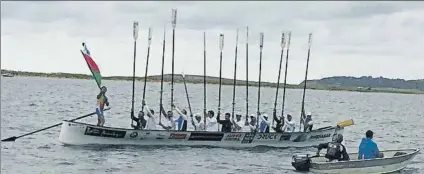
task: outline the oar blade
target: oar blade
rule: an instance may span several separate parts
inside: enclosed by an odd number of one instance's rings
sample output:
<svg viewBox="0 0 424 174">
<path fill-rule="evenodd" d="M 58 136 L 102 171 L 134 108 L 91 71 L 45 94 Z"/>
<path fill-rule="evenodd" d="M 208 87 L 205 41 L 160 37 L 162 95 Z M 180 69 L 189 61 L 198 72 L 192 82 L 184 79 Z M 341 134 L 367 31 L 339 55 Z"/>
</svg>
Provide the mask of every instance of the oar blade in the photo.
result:
<svg viewBox="0 0 424 174">
<path fill-rule="evenodd" d="M 1 140 L 3 142 L 14 141 L 18 138 L 16 136 L 12 136 L 14 137 L 11 137 Z"/>
<path fill-rule="evenodd" d="M 354 125 L 354 123 L 353 119 L 348 119 L 350 120 L 346 120 L 338 123 L 337 125 L 342 128 L 349 126 Z"/>
</svg>

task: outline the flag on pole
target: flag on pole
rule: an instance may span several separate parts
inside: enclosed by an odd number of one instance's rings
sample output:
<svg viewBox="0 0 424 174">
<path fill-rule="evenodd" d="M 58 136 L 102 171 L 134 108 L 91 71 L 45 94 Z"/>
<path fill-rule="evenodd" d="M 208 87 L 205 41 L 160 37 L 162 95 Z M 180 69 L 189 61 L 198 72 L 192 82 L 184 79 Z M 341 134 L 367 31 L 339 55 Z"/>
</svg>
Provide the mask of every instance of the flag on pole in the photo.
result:
<svg viewBox="0 0 424 174">
<path fill-rule="evenodd" d="M 84 48 L 83 50 L 80 50 L 93 76 L 99 88 L 101 87 L 101 74 L 99 68 L 91 56 L 90 52 L 87 48 L 85 43 L 82 43 L 82 44 Z"/>
</svg>

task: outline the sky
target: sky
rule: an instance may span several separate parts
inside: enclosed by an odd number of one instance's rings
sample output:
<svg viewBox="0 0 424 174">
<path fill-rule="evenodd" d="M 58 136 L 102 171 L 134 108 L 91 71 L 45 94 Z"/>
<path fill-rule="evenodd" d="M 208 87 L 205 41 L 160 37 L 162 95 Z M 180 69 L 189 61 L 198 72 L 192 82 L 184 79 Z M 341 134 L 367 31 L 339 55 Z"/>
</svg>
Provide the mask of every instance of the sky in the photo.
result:
<svg viewBox="0 0 424 174">
<path fill-rule="evenodd" d="M 133 21 L 138 20 L 140 26 L 137 43 L 136 76 L 144 76 L 146 60 L 148 28 L 152 27 L 152 40 L 148 75 L 159 75 L 161 70 L 162 47 L 164 28 L 166 32 L 165 73 L 171 73 L 172 36 L 171 9 L 178 8 L 175 35 L 175 73 L 179 73 L 203 75 L 203 31 L 206 35 L 207 76 L 219 76 L 219 34 L 224 33 L 223 64 L 222 77 L 233 78 L 237 28 L 239 30 L 237 72 L 237 79 L 246 79 L 246 26 L 249 26 L 249 68 L 249 80 L 257 81 L 259 73 L 259 33 L 264 31 L 264 40 L 262 66 L 262 81 L 277 82 L 281 48 L 281 32 L 292 32 L 289 56 L 287 83 L 299 83 L 304 80 L 308 47 L 308 34 L 313 33 L 308 79 L 316 79 L 332 76 L 381 76 L 391 78 L 420 79 L 424 77 L 424 2 L 272 2 L 249 1 L 241 2 L 119 2 L 106 1 L 102 2 L 10 2 L 1 2 L 1 69 L 7 69 L 40 72 L 90 73 L 80 51 L 82 41 L 86 43 L 103 76 L 132 76 L 134 40 L 132 36 Z M 284 68 L 281 73 L 281 82 L 284 76 Z"/>
</svg>

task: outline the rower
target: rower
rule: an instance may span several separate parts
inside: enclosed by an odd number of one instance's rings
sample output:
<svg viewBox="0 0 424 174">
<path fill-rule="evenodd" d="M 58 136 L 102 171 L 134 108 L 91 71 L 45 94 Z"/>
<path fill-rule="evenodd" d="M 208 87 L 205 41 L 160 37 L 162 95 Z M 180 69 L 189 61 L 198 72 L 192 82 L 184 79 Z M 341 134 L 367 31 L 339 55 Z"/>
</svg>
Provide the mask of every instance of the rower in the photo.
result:
<svg viewBox="0 0 424 174">
<path fill-rule="evenodd" d="M 295 123 L 292 119 L 292 116 L 289 114 L 287 114 L 287 119 L 286 117 L 285 122 L 282 130 L 285 132 L 294 132 L 295 130 Z"/>
<path fill-rule="evenodd" d="M 154 110 L 150 109 L 149 108 L 145 103 L 143 100 L 143 103 L 142 101 L 143 105 L 145 105 L 144 107 L 146 108 L 148 119 L 147 124 L 145 128 L 147 130 L 156 130 L 156 122 L 154 114 Z"/>
<path fill-rule="evenodd" d="M 217 125 L 217 120 L 214 116 L 214 112 L 211 110 L 209 110 L 206 117 L 206 131 L 210 131 L 215 132 L 218 130 L 217 127 L 218 123 Z"/>
<path fill-rule="evenodd" d="M 319 156 L 322 149 L 325 148 L 327 149 L 327 152 L 325 156 L 330 162 L 334 160 L 342 161 L 346 161 L 350 160 L 349 156 L 347 153 L 345 146 L 341 144 L 343 140 L 343 135 L 341 134 L 337 134 L 337 135 L 333 137 L 333 141 L 329 143 L 323 143 L 318 145 L 318 149 L 317 156 Z"/>
<path fill-rule="evenodd" d="M 243 122 L 241 118 L 243 116 L 239 113 L 237 113 L 236 116 L 236 120 L 233 119 L 232 122 L 234 126 L 233 129 L 234 132 L 243 132 L 244 123 Z"/>
<path fill-rule="evenodd" d="M 143 111 L 139 111 L 138 115 L 138 119 L 137 117 L 134 117 L 134 115 L 131 115 L 131 119 L 136 122 L 136 125 L 132 124 L 131 125 L 135 130 L 144 129 L 146 126 L 146 122 L 147 122 L 144 118 L 144 113 Z"/>
<path fill-rule="evenodd" d="M 225 113 L 225 120 L 220 120 L 220 114 L 217 115 L 217 122 L 220 124 L 222 124 L 221 132 L 231 132 L 233 123 L 231 122 L 230 117 L 230 113 Z"/>
<path fill-rule="evenodd" d="M 163 122 L 159 122 L 159 124 L 163 129 L 168 130 L 174 130 L 172 129 L 174 124 L 173 125 L 172 116 L 172 112 L 170 111 L 169 110 L 167 115 L 167 112 L 166 114 L 164 109 L 163 106 L 160 106 L 161 111 L 165 118 L 164 120 L 163 118 Z"/>
<path fill-rule="evenodd" d="M 274 132 L 284 132 L 284 129 L 283 129 L 285 121 L 284 119 L 285 119 L 283 115 L 278 118 L 277 117 L 276 111 L 274 110 L 273 114 L 273 118 L 276 122 L 277 123 L 276 127 L 274 127 L 272 128 L 276 131 Z"/>
<path fill-rule="evenodd" d="M 177 112 L 180 116 L 176 118 L 174 118 L 175 124 L 176 124 L 175 127 L 176 129 L 175 130 L 183 131 L 187 131 L 187 112 L 184 108 L 181 112 L 177 107 L 174 106 L 176 105 L 172 105 L 173 109 L 177 111 Z"/>
<path fill-rule="evenodd" d="M 257 123 L 256 118 L 254 114 L 251 114 L 250 117 L 250 121 L 249 123 L 247 118 L 246 117 L 245 125 L 249 127 L 250 132 L 255 132 L 257 131 L 256 126 Z"/>
<path fill-rule="evenodd" d="M 269 127 L 271 123 L 268 119 L 268 115 L 266 114 L 262 114 L 258 113 L 259 115 L 259 117 L 261 121 L 259 125 L 259 132 L 263 133 L 266 132 L 264 133 L 269 133 Z"/>
<path fill-rule="evenodd" d="M 201 120 L 201 116 L 200 113 L 196 113 L 195 115 L 195 119 L 194 120 L 192 116 L 191 115 L 192 119 L 192 124 L 195 129 L 195 131 L 204 131 L 204 124 Z M 194 121 L 195 120 L 197 121 Z"/>
<path fill-rule="evenodd" d="M 306 117 L 303 122 L 304 122 L 304 132 L 310 131 L 308 132 L 312 131 L 313 123 L 313 121 L 311 117 L 312 117 L 312 113 L 310 112 L 308 112 L 306 116 Z"/>
<path fill-rule="evenodd" d="M 105 122 L 104 113 L 104 105 L 109 106 L 108 98 L 106 97 L 105 93 L 107 92 L 107 88 L 104 86 L 102 86 L 101 89 L 100 93 L 97 96 L 97 100 L 96 113 L 98 117 L 98 121 L 97 126 L 103 126 Z"/>
</svg>

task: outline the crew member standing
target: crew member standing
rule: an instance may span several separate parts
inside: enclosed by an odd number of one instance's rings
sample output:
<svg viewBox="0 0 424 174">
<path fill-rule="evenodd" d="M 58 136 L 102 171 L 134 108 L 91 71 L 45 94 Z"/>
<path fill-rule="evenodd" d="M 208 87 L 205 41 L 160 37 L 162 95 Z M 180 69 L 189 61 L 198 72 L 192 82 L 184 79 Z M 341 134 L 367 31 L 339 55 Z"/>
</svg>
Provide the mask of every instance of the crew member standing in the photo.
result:
<svg viewBox="0 0 424 174">
<path fill-rule="evenodd" d="M 107 88 L 104 86 L 102 86 L 101 89 L 100 93 L 97 96 L 97 100 L 96 113 L 98 117 L 98 121 L 97 126 L 103 126 L 105 122 L 104 113 L 104 105 L 109 106 L 108 98 L 106 97 L 105 93 L 107 92 Z"/>
</svg>

